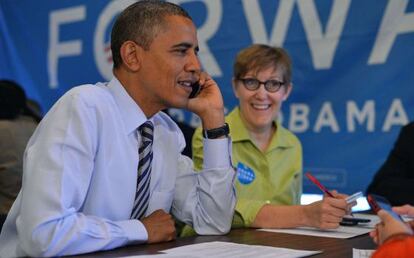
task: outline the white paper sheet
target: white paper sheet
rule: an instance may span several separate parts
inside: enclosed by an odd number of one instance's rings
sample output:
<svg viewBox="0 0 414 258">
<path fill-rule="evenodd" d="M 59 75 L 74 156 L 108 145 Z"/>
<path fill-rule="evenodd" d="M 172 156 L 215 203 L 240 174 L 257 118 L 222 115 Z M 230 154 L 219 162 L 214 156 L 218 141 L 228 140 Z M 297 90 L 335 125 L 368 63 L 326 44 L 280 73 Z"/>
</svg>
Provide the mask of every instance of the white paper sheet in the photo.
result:
<svg viewBox="0 0 414 258">
<path fill-rule="evenodd" d="M 267 246 L 239 244 L 235 243 L 214 241 L 215 242 L 208 242 L 183 246 L 161 251 L 166 254 L 162 254 L 143 256 L 128 256 L 128 258 L 138 257 L 137 258 L 147 257 L 162 258 L 167 257 L 196 258 L 206 257 L 223 258 L 252 258 L 250 257 L 271 258 L 275 257 L 282 258 L 292 258 L 309 256 L 322 252 L 320 251 L 310 251 L 281 248 Z"/>
<path fill-rule="evenodd" d="M 371 219 L 371 222 L 357 225 L 355 226 L 340 226 L 339 228 L 330 230 L 323 230 L 307 227 L 301 227 L 293 229 L 257 229 L 263 231 L 281 233 L 285 233 L 303 235 L 317 236 L 321 237 L 340 238 L 345 239 L 354 237 L 360 235 L 365 234 L 371 231 L 379 221 L 379 217 L 375 215 L 361 214 L 354 214 L 354 217 Z"/>
<path fill-rule="evenodd" d="M 353 256 L 351 257 L 356 258 L 370 258 L 375 250 L 359 249 L 353 248 Z"/>
<path fill-rule="evenodd" d="M 181 254 L 185 255 L 190 254 L 196 255 L 193 257 L 213 257 L 217 258 L 236 257 L 242 258 L 244 257 L 248 258 L 255 257 L 287 257 L 303 257 L 319 253 L 322 251 L 308 251 L 274 247 L 257 245 L 250 245 L 216 241 L 214 242 L 209 242 L 203 243 L 184 246 L 166 250 L 162 251 L 169 254 Z"/>
</svg>

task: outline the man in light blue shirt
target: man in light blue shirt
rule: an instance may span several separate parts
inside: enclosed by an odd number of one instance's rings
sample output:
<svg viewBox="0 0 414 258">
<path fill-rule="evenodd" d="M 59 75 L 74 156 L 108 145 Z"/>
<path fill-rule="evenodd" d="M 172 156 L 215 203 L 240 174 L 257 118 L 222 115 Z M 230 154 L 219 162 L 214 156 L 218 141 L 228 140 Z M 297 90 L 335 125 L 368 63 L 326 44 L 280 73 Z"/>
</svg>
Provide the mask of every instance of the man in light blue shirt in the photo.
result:
<svg viewBox="0 0 414 258">
<path fill-rule="evenodd" d="M 64 95 L 51 109 L 36 130 L 25 151 L 23 185 L 3 227 L 0 237 L 0 257 L 70 255 L 110 249 L 129 244 L 169 241 L 175 238 L 174 222 L 170 213 L 182 221 L 194 227 L 199 234 L 223 234 L 229 231 L 235 204 L 233 184 L 234 172 L 230 163 L 230 142 L 224 122 L 223 101 L 218 85 L 206 74 L 200 71 L 200 64 L 197 56 L 198 48 L 196 29 L 190 17 L 182 8 L 170 3 L 154 1 L 142 1 L 134 4 L 123 11 L 117 19 L 112 30 L 111 45 L 114 64 L 114 78 L 108 83 L 75 87 Z M 187 109 L 200 116 L 208 139 L 203 140 L 205 156 L 203 170 L 199 175 L 193 171 L 193 162 L 180 154 L 185 145 L 184 137 L 175 123 L 165 114 L 158 111 L 170 107 Z M 150 197 L 144 217 L 138 220 L 131 217 L 137 190 L 137 168 L 139 164 L 138 147 L 142 138 L 136 129 L 149 120 L 154 126 L 152 149 L 153 155 L 149 187 Z M 194 98 L 188 98 L 195 83 L 201 84 L 201 92 Z"/>
</svg>

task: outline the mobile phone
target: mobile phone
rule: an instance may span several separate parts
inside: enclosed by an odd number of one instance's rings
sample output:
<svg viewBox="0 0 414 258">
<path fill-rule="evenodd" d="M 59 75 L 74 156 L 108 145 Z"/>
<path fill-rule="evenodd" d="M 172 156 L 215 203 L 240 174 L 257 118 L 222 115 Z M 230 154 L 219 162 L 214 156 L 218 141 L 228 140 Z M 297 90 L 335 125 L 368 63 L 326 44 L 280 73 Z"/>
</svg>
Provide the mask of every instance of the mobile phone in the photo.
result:
<svg viewBox="0 0 414 258">
<path fill-rule="evenodd" d="M 189 96 L 190 100 L 192 98 L 194 98 L 198 95 L 201 90 L 201 87 L 199 83 L 197 82 L 196 82 L 191 85 L 192 89 L 192 91 Z"/>
<path fill-rule="evenodd" d="M 370 193 L 367 197 L 368 202 L 370 206 L 375 213 L 378 213 L 379 210 L 382 209 L 386 210 L 389 214 L 391 214 L 394 218 L 403 222 L 403 220 L 400 215 L 399 215 L 392 210 L 392 207 L 388 200 L 384 197 L 379 195 L 371 194 Z"/>
<path fill-rule="evenodd" d="M 342 221 L 339 224 L 343 226 L 353 226 L 358 224 L 359 223 L 368 223 L 372 220 L 368 219 L 352 217 L 343 217 Z"/>
</svg>

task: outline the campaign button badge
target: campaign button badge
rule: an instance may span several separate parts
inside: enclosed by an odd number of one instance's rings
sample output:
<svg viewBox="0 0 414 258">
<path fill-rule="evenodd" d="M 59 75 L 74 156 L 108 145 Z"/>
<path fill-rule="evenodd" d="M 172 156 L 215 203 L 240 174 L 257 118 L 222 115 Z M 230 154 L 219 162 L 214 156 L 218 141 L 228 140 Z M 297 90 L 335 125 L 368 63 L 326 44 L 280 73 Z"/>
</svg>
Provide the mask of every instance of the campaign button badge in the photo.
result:
<svg viewBox="0 0 414 258">
<path fill-rule="evenodd" d="M 237 176 L 240 183 L 245 184 L 249 184 L 253 182 L 255 178 L 255 174 L 253 170 L 244 164 L 240 162 L 239 162 L 237 166 Z"/>
</svg>

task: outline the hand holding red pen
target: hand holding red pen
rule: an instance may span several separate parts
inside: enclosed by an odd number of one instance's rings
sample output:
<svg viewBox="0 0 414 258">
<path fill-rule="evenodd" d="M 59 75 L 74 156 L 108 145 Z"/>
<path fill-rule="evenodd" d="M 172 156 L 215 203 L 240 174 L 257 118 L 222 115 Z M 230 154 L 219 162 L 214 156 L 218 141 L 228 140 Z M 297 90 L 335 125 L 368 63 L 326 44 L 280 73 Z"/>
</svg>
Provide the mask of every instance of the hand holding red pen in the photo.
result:
<svg viewBox="0 0 414 258">
<path fill-rule="evenodd" d="M 348 213 L 350 208 L 348 204 L 345 199 L 346 195 L 339 194 L 335 191 L 329 191 L 314 177 L 309 173 L 304 174 L 316 185 L 325 193 L 325 197 L 320 201 L 315 202 L 311 204 L 307 205 L 306 210 L 307 216 L 309 219 L 308 223 L 315 227 L 323 229 L 331 229 L 339 227 L 339 222 L 341 222 L 343 217 Z"/>
</svg>

